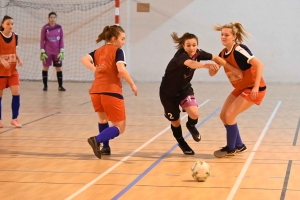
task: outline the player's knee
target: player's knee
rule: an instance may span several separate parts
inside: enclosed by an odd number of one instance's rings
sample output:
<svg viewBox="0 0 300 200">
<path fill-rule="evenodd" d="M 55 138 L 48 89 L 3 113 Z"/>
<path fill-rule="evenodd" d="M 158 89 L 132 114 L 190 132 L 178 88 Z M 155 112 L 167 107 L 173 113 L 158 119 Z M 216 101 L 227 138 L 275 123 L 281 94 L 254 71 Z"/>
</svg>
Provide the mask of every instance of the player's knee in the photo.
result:
<svg viewBox="0 0 300 200">
<path fill-rule="evenodd" d="M 231 112 L 226 112 L 224 116 L 224 120 L 221 121 L 225 122 L 224 121 L 227 123 L 231 122 L 235 117 L 236 116 L 233 116 Z"/>
<path fill-rule="evenodd" d="M 179 127 L 180 125 L 180 120 L 175 120 L 177 121 L 171 121 L 172 126 L 175 127 Z"/>
<path fill-rule="evenodd" d="M 225 122 L 226 121 L 225 117 L 225 113 L 223 113 L 221 112 L 219 116 L 222 121 Z"/>
<path fill-rule="evenodd" d="M 119 133 L 121 134 L 125 132 L 125 127 L 118 127 L 119 129 Z"/>
</svg>

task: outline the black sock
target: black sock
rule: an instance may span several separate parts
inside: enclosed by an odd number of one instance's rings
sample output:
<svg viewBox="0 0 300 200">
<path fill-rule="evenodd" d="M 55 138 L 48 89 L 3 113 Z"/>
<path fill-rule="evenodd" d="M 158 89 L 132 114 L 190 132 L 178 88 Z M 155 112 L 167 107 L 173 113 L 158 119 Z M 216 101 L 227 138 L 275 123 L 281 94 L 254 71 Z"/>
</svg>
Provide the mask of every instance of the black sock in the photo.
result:
<svg viewBox="0 0 300 200">
<path fill-rule="evenodd" d="M 180 124 L 178 127 L 174 127 L 171 123 L 171 129 L 173 133 L 173 135 L 179 144 L 181 144 L 185 141 L 182 134 L 182 129 Z"/>
<path fill-rule="evenodd" d="M 189 126 L 195 126 L 198 122 L 198 117 L 197 119 L 193 119 L 188 116 L 188 120 L 186 125 Z"/>
<path fill-rule="evenodd" d="M 43 69 L 42 73 L 43 83 L 45 87 L 47 87 L 48 73 L 48 71 L 44 71 Z"/>
<path fill-rule="evenodd" d="M 60 87 L 62 87 L 63 79 L 62 71 L 58 71 L 57 74 L 57 78 L 59 86 Z"/>
</svg>

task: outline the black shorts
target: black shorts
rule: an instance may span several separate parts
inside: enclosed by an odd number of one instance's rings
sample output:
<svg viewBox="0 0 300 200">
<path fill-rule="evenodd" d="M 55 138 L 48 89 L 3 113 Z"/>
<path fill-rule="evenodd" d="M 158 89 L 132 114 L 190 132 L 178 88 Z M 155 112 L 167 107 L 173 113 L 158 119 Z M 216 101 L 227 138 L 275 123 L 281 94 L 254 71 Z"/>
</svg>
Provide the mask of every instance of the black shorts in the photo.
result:
<svg viewBox="0 0 300 200">
<path fill-rule="evenodd" d="M 160 99 L 162 104 L 164 108 L 164 114 L 166 118 L 170 121 L 177 121 L 180 117 L 180 111 L 179 106 L 180 102 L 188 96 L 190 95 L 194 95 L 194 93 L 192 87 L 188 87 L 188 88 L 180 92 L 179 94 L 175 95 L 168 95 L 167 90 L 161 88 L 160 86 Z"/>
</svg>

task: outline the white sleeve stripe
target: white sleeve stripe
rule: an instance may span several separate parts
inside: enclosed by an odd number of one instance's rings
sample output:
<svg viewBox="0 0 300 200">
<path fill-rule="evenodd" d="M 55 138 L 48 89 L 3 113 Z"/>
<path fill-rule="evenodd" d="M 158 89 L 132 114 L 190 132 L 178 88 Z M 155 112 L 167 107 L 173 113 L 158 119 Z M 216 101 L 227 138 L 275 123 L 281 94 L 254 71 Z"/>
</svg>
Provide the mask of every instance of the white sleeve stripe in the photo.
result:
<svg viewBox="0 0 300 200">
<path fill-rule="evenodd" d="M 123 51 L 124 57 L 124 62 L 126 65 L 126 60 L 125 51 L 124 53 L 123 49 L 120 49 Z"/>
<path fill-rule="evenodd" d="M 115 64 L 120 63 L 124 63 L 126 66 L 126 62 L 124 61 L 119 61 Z"/>
<path fill-rule="evenodd" d="M 92 60 L 92 64 L 94 64 L 93 58 L 92 58 L 90 54 L 87 54 L 90 58 Z"/>
<path fill-rule="evenodd" d="M 252 56 L 250 56 L 247 61 L 248 64 L 251 64 L 249 63 L 251 59 L 255 57 L 254 55 Z"/>
</svg>

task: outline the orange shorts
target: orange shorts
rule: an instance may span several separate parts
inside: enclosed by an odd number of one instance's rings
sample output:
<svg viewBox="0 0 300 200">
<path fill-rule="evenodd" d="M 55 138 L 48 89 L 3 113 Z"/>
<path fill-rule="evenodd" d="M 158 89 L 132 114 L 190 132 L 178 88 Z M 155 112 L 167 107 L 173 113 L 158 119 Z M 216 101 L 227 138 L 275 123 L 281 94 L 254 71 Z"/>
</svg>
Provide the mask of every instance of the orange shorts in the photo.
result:
<svg viewBox="0 0 300 200">
<path fill-rule="evenodd" d="M 8 77 L 6 77 L 0 78 L 0 90 L 2 90 L 11 86 L 18 85 L 20 85 L 19 75 L 17 74 L 13 74 L 15 75 L 12 75 Z"/>
<path fill-rule="evenodd" d="M 95 94 L 90 94 L 91 99 L 95 112 L 105 112 L 109 121 L 115 122 L 124 121 L 126 118 L 125 112 L 125 108 L 124 99 L 119 99 L 119 98 L 103 94 L 97 94 L 93 93 Z"/>
<path fill-rule="evenodd" d="M 235 89 L 230 93 L 236 97 L 240 96 L 251 102 L 256 103 L 254 104 L 260 105 L 266 93 L 266 89 L 262 91 L 259 91 L 257 96 L 255 100 L 254 101 L 251 97 L 251 93 L 252 89 L 249 89 L 247 88 L 243 90 L 239 90 Z"/>
</svg>

